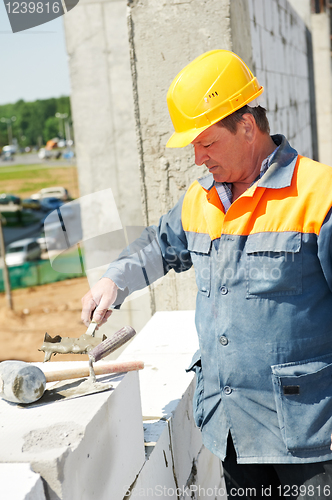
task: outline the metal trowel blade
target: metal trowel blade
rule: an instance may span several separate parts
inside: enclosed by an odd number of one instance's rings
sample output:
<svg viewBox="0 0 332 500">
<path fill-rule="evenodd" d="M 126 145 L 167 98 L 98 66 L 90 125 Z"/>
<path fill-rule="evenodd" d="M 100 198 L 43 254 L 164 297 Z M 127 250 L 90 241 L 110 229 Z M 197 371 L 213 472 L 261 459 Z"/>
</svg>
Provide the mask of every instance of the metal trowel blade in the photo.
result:
<svg viewBox="0 0 332 500">
<path fill-rule="evenodd" d="M 94 382 L 89 378 L 61 381 L 57 383 L 50 388 L 45 390 L 44 394 L 41 399 L 36 402 L 36 404 L 44 404 L 67 400 L 109 390 L 113 388 L 113 384 L 109 382 L 99 382 L 101 381 Z"/>
</svg>

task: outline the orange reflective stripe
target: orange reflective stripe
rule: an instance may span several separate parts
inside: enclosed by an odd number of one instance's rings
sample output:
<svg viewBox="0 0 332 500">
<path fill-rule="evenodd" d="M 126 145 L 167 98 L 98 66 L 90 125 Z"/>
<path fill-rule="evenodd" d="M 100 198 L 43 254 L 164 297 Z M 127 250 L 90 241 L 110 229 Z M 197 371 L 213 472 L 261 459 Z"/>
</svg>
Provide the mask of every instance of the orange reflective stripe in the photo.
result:
<svg viewBox="0 0 332 500">
<path fill-rule="evenodd" d="M 225 215 L 217 192 L 214 186 L 208 193 L 196 180 L 189 189 L 184 199 L 182 213 L 183 230 L 201 233 L 208 233 L 212 239 L 218 238 L 223 234 L 246 235 L 262 232 L 281 232 L 292 231 L 319 234 L 321 226 L 332 204 L 332 168 L 299 155 L 291 185 L 287 187 L 274 189 L 254 186 L 235 201 Z"/>
<path fill-rule="evenodd" d="M 221 229 L 225 215 L 223 207 L 216 189 L 214 186 L 210 191 L 205 190 L 199 183 L 198 181 L 195 181 L 189 188 L 183 200 L 182 213 L 182 224 L 185 231 L 208 234 L 210 235 L 211 239 L 215 239 L 221 236 Z"/>
</svg>

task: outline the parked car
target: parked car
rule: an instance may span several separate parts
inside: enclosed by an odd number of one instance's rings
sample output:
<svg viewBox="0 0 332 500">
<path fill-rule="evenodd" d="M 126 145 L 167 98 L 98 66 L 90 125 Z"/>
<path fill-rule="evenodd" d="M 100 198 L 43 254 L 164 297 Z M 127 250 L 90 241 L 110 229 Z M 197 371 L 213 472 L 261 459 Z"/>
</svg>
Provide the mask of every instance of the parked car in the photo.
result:
<svg viewBox="0 0 332 500">
<path fill-rule="evenodd" d="M 40 210 L 41 209 L 41 205 L 39 200 L 34 199 L 30 198 L 25 198 L 27 199 L 23 199 L 21 203 L 23 208 L 36 210 Z"/>
<path fill-rule="evenodd" d="M 9 145 L 7 145 L 3 147 L 2 151 L 3 153 L 5 152 L 9 152 L 14 155 L 15 154 L 17 153 L 17 146 L 13 144 Z"/>
<path fill-rule="evenodd" d="M 56 247 L 56 238 L 48 236 L 46 238 L 45 233 L 46 232 L 42 232 L 39 237 L 36 238 L 36 240 L 40 246 L 42 251 L 55 249 Z"/>
<path fill-rule="evenodd" d="M 68 190 L 66 188 L 59 186 L 55 187 L 44 188 L 40 190 L 41 199 L 42 198 L 49 197 L 53 197 L 58 198 L 64 201 L 69 201 L 70 197 Z"/>
<path fill-rule="evenodd" d="M 8 266 L 20 265 L 25 262 L 35 260 L 41 258 L 41 250 L 40 246 L 37 241 L 33 238 L 25 238 L 27 239 L 18 240 L 8 245 L 6 249 L 6 262 Z"/>
<path fill-rule="evenodd" d="M 9 161 L 14 160 L 15 153 L 17 152 L 17 149 L 15 145 L 6 145 L 8 146 L 4 146 L 1 152 L 1 157 L 2 161 Z"/>
<path fill-rule="evenodd" d="M 2 151 L 1 156 L 2 161 L 13 161 L 14 159 L 14 154 L 10 151 Z"/>
<path fill-rule="evenodd" d="M 20 197 L 18 197 L 12 194 L 3 193 L 1 194 L 0 195 L 0 204 L 15 204 L 20 205 L 21 201 Z"/>
<path fill-rule="evenodd" d="M 53 155 L 51 151 L 44 148 L 41 148 L 38 152 L 38 158 L 41 159 L 48 159 L 52 158 Z"/>
<path fill-rule="evenodd" d="M 42 189 L 37 193 L 32 194 L 31 197 L 33 199 L 37 199 L 39 200 L 43 198 L 53 197 L 61 199 L 63 201 L 67 201 L 71 200 L 71 197 L 67 189 L 59 186 L 60 187 L 56 187 L 44 188 Z"/>
<path fill-rule="evenodd" d="M 63 205 L 63 201 L 58 198 L 54 197 L 47 197 L 40 199 L 40 201 L 41 209 L 46 212 L 52 211 L 62 206 Z"/>
</svg>

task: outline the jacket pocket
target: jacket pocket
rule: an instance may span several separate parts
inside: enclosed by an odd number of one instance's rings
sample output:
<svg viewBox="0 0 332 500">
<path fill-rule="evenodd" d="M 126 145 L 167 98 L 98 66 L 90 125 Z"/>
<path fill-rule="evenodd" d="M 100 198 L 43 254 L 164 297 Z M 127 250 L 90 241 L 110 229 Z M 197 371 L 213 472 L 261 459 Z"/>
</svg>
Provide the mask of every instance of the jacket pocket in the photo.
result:
<svg viewBox="0 0 332 500">
<path fill-rule="evenodd" d="M 300 362 L 272 365 L 272 377 L 279 423 L 285 444 L 289 451 L 310 450 L 324 448 L 329 448 L 331 440 L 332 420 L 332 354 Z"/>
<path fill-rule="evenodd" d="M 193 371 L 196 375 L 196 385 L 193 398 L 193 414 L 195 423 L 197 427 L 201 428 L 203 422 L 204 416 L 203 404 L 204 396 L 204 385 L 202 369 L 201 362 L 201 355 L 199 349 L 194 355 L 191 362 L 189 366 L 186 370 L 188 372 Z"/>
<path fill-rule="evenodd" d="M 207 296 L 210 296 L 211 282 L 211 248 L 212 242 L 210 237 L 208 234 L 194 233 L 187 233 L 188 249 L 190 252 L 191 258 L 195 271 L 196 283 L 200 294 Z"/>
<path fill-rule="evenodd" d="M 302 293 L 302 264 L 301 241 L 301 234 L 296 232 L 272 233 L 267 232 L 249 235 L 246 244 L 246 258 L 247 298 L 256 297 L 269 297 L 287 295 L 296 295 Z"/>
</svg>

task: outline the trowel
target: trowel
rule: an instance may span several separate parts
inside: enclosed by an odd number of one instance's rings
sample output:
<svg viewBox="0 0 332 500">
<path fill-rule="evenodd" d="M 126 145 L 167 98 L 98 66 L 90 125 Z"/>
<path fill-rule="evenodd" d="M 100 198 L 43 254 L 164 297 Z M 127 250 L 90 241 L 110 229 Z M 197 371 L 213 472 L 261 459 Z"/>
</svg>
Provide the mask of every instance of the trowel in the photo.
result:
<svg viewBox="0 0 332 500">
<path fill-rule="evenodd" d="M 59 334 L 52 338 L 46 331 L 44 338 L 44 342 L 39 350 L 45 352 L 44 362 L 50 361 L 52 354 L 87 354 L 92 349 L 98 345 L 102 341 L 106 339 L 105 335 L 101 340 L 99 337 L 95 337 L 95 332 L 98 325 L 92 320 L 86 332 L 78 338 L 66 337 L 61 337 Z"/>
<path fill-rule="evenodd" d="M 104 340 L 88 352 L 89 360 L 89 378 L 68 382 L 59 382 L 46 392 L 43 399 L 51 401 L 66 399 L 70 399 L 93 393 L 105 391 L 113 387 L 109 377 L 102 381 L 96 379 L 96 375 L 111 373 L 113 378 L 115 373 L 143 369 L 144 363 L 139 361 L 121 362 L 114 363 L 113 367 L 108 369 L 101 365 L 95 367 L 94 364 L 121 346 L 133 337 L 136 333 L 132 327 L 126 326 L 119 330 L 110 338 Z M 97 325 L 91 323 L 85 335 L 87 335 L 89 330 L 94 333 Z"/>
<path fill-rule="evenodd" d="M 89 365 L 84 367 L 74 367 L 44 372 L 35 366 L 19 361 L 5 361 L 0 364 L 0 397 L 10 402 L 28 404 L 34 403 L 41 404 L 78 397 L 108 390 L 113 387 L 111 382 L 115 374 L 144 368 L 144 363 L 140 361 L 115 362 L 105 363 L 95 366 L 94 364 L 121 346 L 136 334 L 135 330 L 128 326 L 119 330 L 110 338 L 103 341 L 89 351 Z M 60 381 L 50 388 L 45 390 L 47 382 Z M 106 379 L 96 381 L 96 375 L 107 375 Z M 93 326 L 90 331 L 97 328 Z M 83 379 L 78 377 L 88 377 Z M 70 339 L 74 341 L 78 339 Z"/>
<path fill-rule="evenodd" d="M 86 333 L 77 338 L 69 337 L 62 337 L 59 335 L 52 337 L 47 333 L 45 333 L 44 342 L 39 350 L 45 352 L 44 362 L 50 361 L 52 354 L 87 354 L 96 347 L 107 338 L 104 336 L 101 338 L 95 336 L 95 331 L 98 325 L 92 320 L 86 332 Z M 131 326 L 126 326 L 121 329 L 112 336 L 109 340 L 109 350 L 108 354 L 120 347 L 136 334 L 135 330 Z"/>
</svg>

